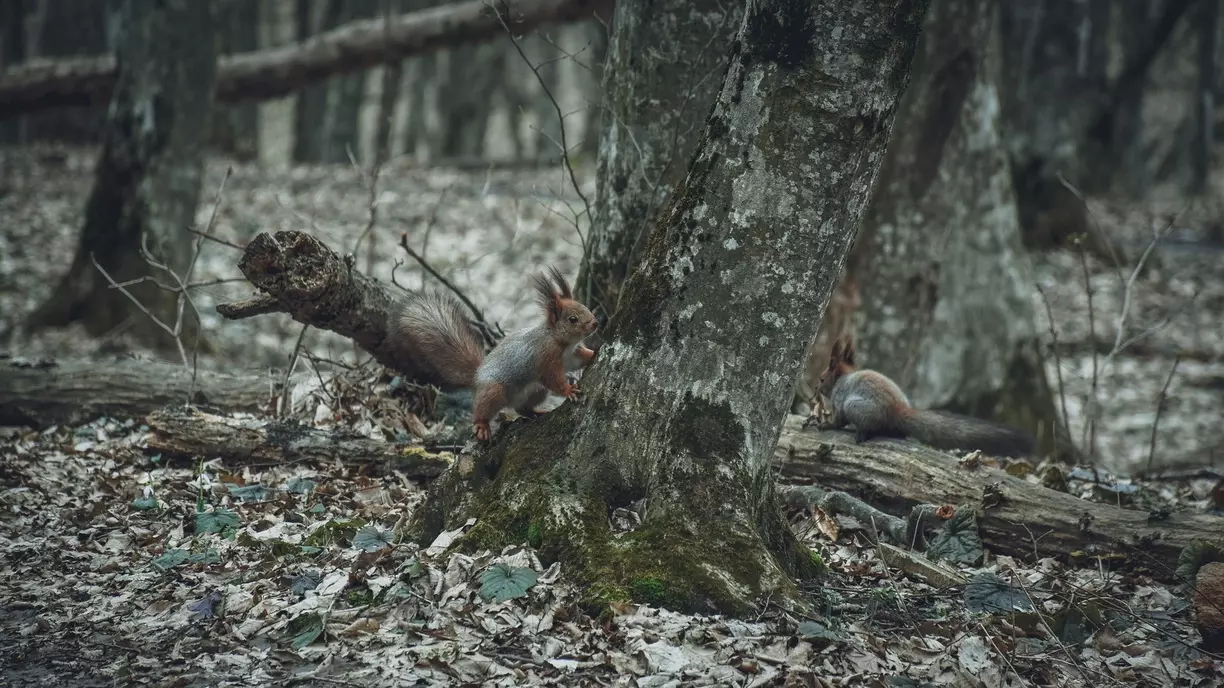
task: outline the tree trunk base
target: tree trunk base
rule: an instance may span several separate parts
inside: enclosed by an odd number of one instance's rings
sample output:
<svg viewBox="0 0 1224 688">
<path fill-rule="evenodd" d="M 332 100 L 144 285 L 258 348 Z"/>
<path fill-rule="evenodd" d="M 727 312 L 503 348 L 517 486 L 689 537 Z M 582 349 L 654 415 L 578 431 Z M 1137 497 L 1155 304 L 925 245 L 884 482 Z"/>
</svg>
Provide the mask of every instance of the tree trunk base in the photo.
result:
<svg viewBox="0 0 1224 688">
<path fill-rule="evenodd" d="M 464 456 L 431 486 L 429 497 L 416 525 L 422 544 L 428 544 L 441 531 L 455 529 L 475 520 L 456 545 L 463 551 L 500 550 L 507 546 L 525 544 L 535 548 L 544 562 L 562 562 L 569 577 L 587 587 L 583 605 L 596 612 L 611 603 L 633 601 L 690 613 L 724 613 L 738 617 L 756 612 L 765 601 L 784 606 L 804 606 L 794 581 L 813 578 L 820 572 L 810 552 L 791 533 L 775 498 L 751 515 L 750 528 L 735 518 L 696 519 L 675 509 L 659 510 L 643 505 L 646 486 L 626 486 L 618 479 L 574 479 L 575 472 L 567 466 L 566 448 L 575 430 L 574 406 L 567 404 L 541 418 L 514 422 L 499 432 L 487 450 L 475 457 Z"/>
</svg>

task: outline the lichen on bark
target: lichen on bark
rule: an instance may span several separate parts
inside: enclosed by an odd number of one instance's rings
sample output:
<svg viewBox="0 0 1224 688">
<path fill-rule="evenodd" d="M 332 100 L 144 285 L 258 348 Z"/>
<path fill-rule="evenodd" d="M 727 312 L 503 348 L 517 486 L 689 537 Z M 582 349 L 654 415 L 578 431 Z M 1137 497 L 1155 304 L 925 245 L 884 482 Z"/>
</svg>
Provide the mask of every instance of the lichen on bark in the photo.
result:
<svg viewBox="0 0 1224 688">
<path fill-rule="evenodd" d="M 681 177 L 698 143 L 728 62 L 727 47 L 738 31 L 744 3 L 719 0 L 625 0 L 617 1 L 603 82 L 605 105 L 600 138 L 596 196 L 589 245 L 577 283 L 581 299 L 607 314 L 613 313 L 624 280 L 639 259 L 657 215 Z"/>
<path fill-rule="evenodd" d="M 625 289 L 596 362 L 583 377 L 584 398 L 535 421 L 515 425 L 464 475 L 444 479 L 429 510 L 433 530 L 477 517 L 466 545 L 494 547 L 534 538 L 546 557 L 564 562 L 570 574 L 588 584 L 596 601 L 628 597 L 688 610 L 746 613 L 767 596 L 777 604 L 799 603 L 794 580 L 816 574 L 816 564 L 782 519 L 770 466 L 791 390 L 857 229 L 890 135 L 892 115 L 906 82 L 925 2 L 875 0 L 859 3 L 752 0 L 731 54 L 731 62 L 698 151 Z M 642 524 L 626 534 L 613 533 L 608 517 L 616 508 L 637 508 Z M 763 32 L 748 28 L 773 22 L 788 37 L 786 45 L 757 46 Z"/>
</svg>

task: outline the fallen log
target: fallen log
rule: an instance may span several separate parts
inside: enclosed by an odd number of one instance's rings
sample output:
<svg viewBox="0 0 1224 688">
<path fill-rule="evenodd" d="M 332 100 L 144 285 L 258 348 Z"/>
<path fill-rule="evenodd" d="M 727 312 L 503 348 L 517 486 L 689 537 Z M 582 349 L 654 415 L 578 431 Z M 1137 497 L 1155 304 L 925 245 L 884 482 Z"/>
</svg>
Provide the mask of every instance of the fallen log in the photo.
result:
<svg viewBox="0 0 1224 688">
<path fill-rule="evenodd" d="M 598 16 L 610 21 L 613 0 L 472 0 L 402 14 L 387 21 L 382 18 L 355 21 L 291 45 L 219 57 L 214 97 L 220 102 L 274 99 L 323 79 L 446 48 L 487 41 L 506 33 L 506 25 L 518 35 L 545 25 L 579 20 Z M 61 106 L 97 105 L 106 103 L 116 80 L 116 63 L 111 55 L 85 58 L 60 60 L 8 69 L 0 78 L 0 118 Z"/>
<path fill-rule="evenodd" d="M 1224 541 L 1224 519 L 1203 513 L 1181 512 L 1161 515 L 1088 501 L 1017 478 L 993 467 L 963 468 L 954 456 L 913 442 L 882 439 L 856 444 L 851 432 L 802 430 L 803 417 L 789 416 L 785 424 L 773 458 L 783 483 L 817 484 L 826 489 L 844 491 L 888 513 L 904 514 L 918 504 L 975 505 L 979 512 L 978 524 L 984 544 L 995 553 L 1023 558 L 1052 557 L 1071 562 L 1099 562 L 1147 572 L 1161 580 L 1173 580 L 1179 552 L 1195 540 Z"/>
<path fill-rule="evenodd" d="M 236 462 L 283 463 L 306 462 L 336 462 L 367 464 L 376 472 L 397 471 L 412 478 L 431 478 L 440 474 L 452 463 L 447 456 L 428 453 L 418 446 L 391 443 L 351 433 L 316 429 L 291 421 L 224 417 L 185 407 L 170 407 L 150 413 L 147 421 L 152 431 L 148 444 L 149 449 L 166 455 L 217 457 Z"/>
<path fill-rule="evenodd" d="M 826 489 L 844 491 L 887 513 L 906 516 L 917 504 L 977 505 L 983 541 L 992 552 L 1025 558 L 1054 557 L 1069 561 L 1098 560 L 1147 569 L 1158 578 L 1172 580 L 1179 551 L 1194 540 L 1224 540 L 1224 519 L 1201 513 L 1173 513 L 1165 517 L 1085 500 L 1024 481 L 993 468 L 963 469 L 954 456 L 911 442 L 879 439 L 856 445 L 850 432 L 802 430 L 802 416 L 790 416 L 784 425 L 773 459 L 784 484 L 816 484 Z M 0 364 L 0 423 L 40 425 L 77 422 L 103 415 L 143 415 L 161 407 L 183 404 L 191 376 L 181 366 L 134 360 L 100 363 L 69 361 L 40 364 L 12 359 Z M 250 427 L 199 411 L 164 411 L 149 416 L 156 433 L 151 445 L 157 451 L 271 461 L 321 460 L 364 461 L 425 477 L 439 474 L 444 466 L 436 461 L 404 456 L 404 446 L 295 426 L 251 423 Z M 200 370 L 196 384 L 196 400 L 224 410 L 259 411 L 279 394 L 272 381 L 262 376 L 238 376 Z"/>
<path fill-rule="evenodd" d="M 140 417 L 157 408 L 186 402 L 238 411 L 256 411 L 269 408 L 279 393 L 280 382 L 263 375 L 231 375 L 200 371 L 193 384 L 191 371 L 180 365 L 148 360 L 126 359 L 98 362 L 75 360 L 0 358 L 0 425 L 46 427 L 57 424 L 71 424 L 89 421 L 101 416 Z"/>
<path fill-rule="evenodd" d="M 271 313 L 287 313 L 297 322 L 333 332 L 352 340 L 383 365 L 398 371 L 422 384 L 441 384 L 443 380 L 438 379 L 392 339 L 391 320 L 403 295 L 393 293 L 387 285 L 356 270 L 349 262 L 312 235 L 296 231 L 280 231 L 273 234 L 261 233 L 249 242 L 238 264 L 239 271 L 261 292 L 250 298 L 217 306 L 217 312 L 227 319 L 236 320 Z"/>
</svg>

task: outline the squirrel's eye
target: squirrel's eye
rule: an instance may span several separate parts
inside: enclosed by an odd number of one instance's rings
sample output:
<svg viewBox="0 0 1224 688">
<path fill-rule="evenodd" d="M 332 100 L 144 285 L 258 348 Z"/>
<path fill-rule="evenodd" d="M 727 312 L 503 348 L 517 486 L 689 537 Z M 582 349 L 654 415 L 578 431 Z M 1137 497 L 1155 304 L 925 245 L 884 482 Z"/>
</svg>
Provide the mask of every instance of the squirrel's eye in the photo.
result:
<svg viewBox="0 0 1224 688">
<path fill-rule="evenodd" d="M 571 324 L 575 324 L 579 321 L 578 320 L 577 316 L 570 315 L 568 320 Z"/>
</svg>

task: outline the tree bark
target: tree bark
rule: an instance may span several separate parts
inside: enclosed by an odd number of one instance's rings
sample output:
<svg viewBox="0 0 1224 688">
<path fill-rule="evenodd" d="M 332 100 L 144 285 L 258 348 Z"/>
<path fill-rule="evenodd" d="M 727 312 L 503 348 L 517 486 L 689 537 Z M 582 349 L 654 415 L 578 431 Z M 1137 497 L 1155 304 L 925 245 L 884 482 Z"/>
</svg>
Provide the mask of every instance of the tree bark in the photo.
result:
<svg viewBox="0 0 1224 688">
<path fill-rule="evenodd" d="M 190 243 L 185 229 L 193 224 L 203 170 L 202 150 L 207 137 L 215 69 L 211 3 L 163 3 L 152 0 L 125 0 L 119 13 L 119 77 L 109 110 L 107 134 L 96 169 L 95 182 L 85 208 L 85 224 L 71 268 L 50 297 L 31 317 L 28 324 L 35 329 L 81 322 L 93 335 L 102 335 L 133 319 L 132 334 L 161 348 L 173 345 L 172 340 L 117 289 L 113 289 L 94 264 L 95 259 L 117 283 L 147 276 L 153 271 L 139 255 L 144 235 L 154 258 L 184 276 Z M 129 291 L 165 323 L 175 323 L 174 295 L 145 284 L 129 286 Z"/>
<path fill-rule="evenodd" d="M 183 366 L 148 360 L 123 359 L 114 361 L 48 360 L 12 359 L 0 362 L 0 425 L 26 425 L 42 428 L 57 424 L 72 424 L 89 421 L 101 416 L 140 417 L 160 407 L 188 402 L 227 410 L 256 412 L 271 409 L 280 394 L 280 382 L 265 375 L 232 375 L 201 371 L 193 381 L 192 371 Z"/>
<path fill-rule="evenodd" d="M 843 289 L 857 289 L 857 308 L 847 329 L 854 332 L 861 364 L 886 374 L 904 388 L 912 403 L 992 419 L 1039 433 L 1042 449 L 1055 450 L 1053 429 L 1060 426 L 1053 392 L 1046 381 L 1034 303 L 1034 276 L 1022 245 L 1016 205 L 998 119 L 997 58 L 991 38 L 997 4 L 978 0 L 933 0 L 913 68 L 913 79 L 898 109 L 896 129 L 843 283 Z M 829 332 L 809 363 L 809 384 L 813 384 L 827 361 L 829 345 L 838 332 Z"/>
<path fill-rule="evenodd" d="M 480 467 L 442 475 L 421 520 L 422 536 L 478 518 L 463 540 L 468 546 L 497 548 L 526 539 L 585 583 L 592 603 L 631 598 L 680 609 L 744 613 L 765 596 L 784 604 L 797 600 L 792 576 L 807 578 L 815 568 L 780 515 L 769 465 L 793 385 L 856 230 L 884 153 L 926 8 L 924 2 L 751 0 L 732 49 L 729 69 L 688 173 L 623 292 L 597 360 L 583 378 L 584 399 L 498 436 Z M 642 502 L 640 526 L 621 536 L 612 533 L 608 514 Z"/>
<path fill-rule="evenodd" d="M 588 248 L 577 283 L 581 298 L 599 314 L 614 313 L 623 282 L 636 263 L 663 205 L 684 173 L 704 128 L 703 124 L 720 89 L 728 61 L 727 46 L 738 32 L 744 4 L 717 0 L 620 0 L 616 6 L 603 82 L 604 106 L 597 173 L 597 191 Z"/>
<path fill-rule="evenodd" d="M 1180 550 L 1195 541 L 1219 542 L 1224 531 L 1224 519 L 1209 514 L 1178 512 L 1159 519 L 1146 509 L 1129 509 L 1085 500 L 1017 478 L 995 467 L 962 468 L 953 456 L 909 441 L 881 440 L 855 443 L 852 432 L 801 430 L 802 417 L 788 417 L 773 459 L 784 483 L 814 483 L 827 490 L 839 490 L 860 497 L 887 513 L 904 514 L 918 504 L 975 506 L 981 536 L 992 552 L 1031 561 L 1049 556 L 1071 563 L 1142 570 L 1161 580 L 1173 580 Z"/>
<path fill-rule="evenodd" d="M 612 0 L 502 0 L 496 6 L 504 10 L 501 20 L 486 0 L 472 0 L 407 14 L 395 19 L 388 33 L 380 18 L 354 22 L 318 36 L 301 45 L 285 46 L 230 57 L 219 62 L 216 95 L 218 101 L 265 100 L 288 95 L 306 85 L 332 76 L 375 67 L 390 55 L 401 58 L 428 53 L 441 48 L 486 41 L 504 34 L 503 21 L 519 34 L 543 25 L 584 19 L 611 6 Z M 0 80 L 0 118 L 47 108 L 105 102 L 117 80 L 115 61 L 108 57 L 92 57 L 38 65 L 7 71 Z"/>
<path fill-rule="evenodd" d="M 185 407 L 172 407 L 158 410 L 149 415 L 148 422 L 152 432 L 147 445 L 150 450 L 176 456 L 198 456 L 220 457 L 232 462 L 292 462 L 305 461 L 329 463 L 339 460 L 351 464 L 367 464 L 371 470 L 383 474 L 395 471 L 411 478 L 433 478 L 452 463 L 446 456 L 426 452 L 422 450 L 346 432 L 320 430 L 289 421 L 273 421 L 224 417 Z"/>
</svg>

